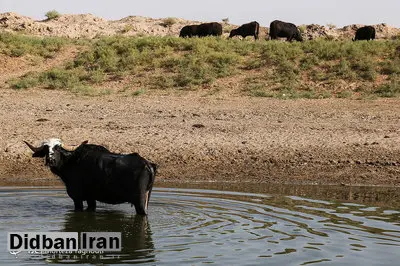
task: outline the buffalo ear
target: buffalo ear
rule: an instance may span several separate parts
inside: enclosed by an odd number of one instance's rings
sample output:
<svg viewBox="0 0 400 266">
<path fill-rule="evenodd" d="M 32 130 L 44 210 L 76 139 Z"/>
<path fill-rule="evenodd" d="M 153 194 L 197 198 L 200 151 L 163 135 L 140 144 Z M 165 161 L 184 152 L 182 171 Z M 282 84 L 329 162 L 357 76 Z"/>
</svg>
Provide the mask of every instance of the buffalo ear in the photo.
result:
<svg viewBox="0 0 400 266">
<path fill-rule="evenodd" d="M 155 174 L 157 171 L 158 165 L 154 163 L 150 163 L 154 171 Z"/>
<path fill-rule="evenodd" d="M 42 158 L 46 156 L 49 152 L 49 148 L 48 145 L 46 145 L 43 147 L 44 148 L 40 150 L 33 153 L 32 157 L 38 157 Z"/>
</svg>

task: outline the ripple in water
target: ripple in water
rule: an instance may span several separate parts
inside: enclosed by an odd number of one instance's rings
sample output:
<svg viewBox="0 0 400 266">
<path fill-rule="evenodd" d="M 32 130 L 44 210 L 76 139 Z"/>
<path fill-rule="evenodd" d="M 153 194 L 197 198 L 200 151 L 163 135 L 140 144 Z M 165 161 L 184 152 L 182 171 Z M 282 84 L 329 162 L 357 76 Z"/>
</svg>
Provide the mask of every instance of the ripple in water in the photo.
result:
<svg viewBox="0 0 400 266">
<path fill-rule="evenodd" d="M 71 231 L 75 232 L 94 231 L 122 231 L 123 250 L 121 254 L 108 254 L 101 258 L 80 258 L 74 261 L 59 259 L 46 259 L 50 263 L 120 263 L 124 264 L 137 263 L 152 265 L 198 265 L 206 263 L 212 263 L 220 265 L 295 265 L 320 264 L 345 265 L 396 265 L 398 258 L 397 254 L 400 246 L 400 212 L 386 207 L 318 200 L 295 196 L 284 196 L 204 190 L 156 188 L 152 196 L 148 218 L 134 215 L 134 210 L 129 204 L 113 206 L 100 204 L 97 213 L 76 213 L 70 210 L 74 206 L 63 190 L 7 189 L 0 190 L 0 204 L 1 230 L 4 236 L 0 244 L 2 250 L 6 250 L 6 232 L 15 231 Z M 42 264 L 44 259 L 27 256 L 18 258 L 9 254 L 2 253 L 0 259 L 8 265 L 17 264 Z"/>
</svg>

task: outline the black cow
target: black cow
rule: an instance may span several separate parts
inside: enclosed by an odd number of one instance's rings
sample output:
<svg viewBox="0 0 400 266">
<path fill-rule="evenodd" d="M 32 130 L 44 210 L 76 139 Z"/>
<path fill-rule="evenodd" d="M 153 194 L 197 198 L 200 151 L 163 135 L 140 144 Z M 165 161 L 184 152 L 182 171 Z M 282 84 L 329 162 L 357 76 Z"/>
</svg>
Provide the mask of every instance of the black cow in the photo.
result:
<svg viewBox="0 0 400 266">
<path fill-rule="evenodd" d="M 197 30 L 197 34 L 199 37 L 212 36 L 221 36 L 222 34 L 222 26 L 220 23 L 214 22 L 210 22 L 212 23 L 204 23 L 199 25 Z"/>
<path fill-rule="evenodd" d="M 356 32 L 355 37 L 353 40 L 353 41 L 362 40 L 374 40 L 375 38 L 375 28 L 372 26 L 366 26 L 359 28 Z"/>
<path fill-rule="evenodd" d="M 185 26 L 181 29 L 179 37 L 192 37 L 197 36 L 197 31 L 198 25 L 189 25 Z"/>
<path fill-rule="evenodd" d="M 127 154 L 116 154 L 103 147 L 98 145 L 88 144 L 84 142 L 74 150 L 70 150 L 64 147 L 60 139 L 50 139 L 43 142 L 40 147 L 35 147 L 27 142 L 25 142 L 33 152 L 33 157 L 38 157 L 45 158 L 45 162 L 53 173 L 61 178 L 65 185 L 68 195 L 73 199 L 76 211 L 83 211 L 83 201 L 87 202 L 88 206 L 87 210 L 94 211 L 96 207 L 96 200 L 102 202 L 112 204 L 117 204 L 128 202 L 134 205 L 138 214 L 146 215 L 151 192 L 155 178 L 156 170 L 157 166 L 143 158 L 137 153 Z"/>
<path fill-rule="evenodd" d="M 185 26 L 181 29 L 180 33 L 180 37 L 192 37 L 196 36 L 200 37 L 211 36 L 218 36 L 222 35 L 222 25 L 216 22 L 213 22 L 209 23 L 205 23 L 198 25 L 191 25 Z"/>
<path fill-rule="evenodd" d="M 303 41 L 301 34 L 297 27 L 294 24 L 280 21 L 279 20 L 275 20 L 270 23 L 270 30 L 269 34 L 272 40 L 276 39 L 279 37 L 286 37 L 287 41 L 291 41 L 294 39 L 298 41 Z"/>
<path fill-rule="evenodd" d="M 258 38 L 259 32 L 259 23 L 255 21 L 249 23 L 241 25 L 239 28 L 235 29 L 233 29 L 230 33 L 229 38 L 231 38 L 238 35 L 242 36 L 244 38 L 248 36 L 254 36 L 255 40 L 259 39 Z"/>
</svg>

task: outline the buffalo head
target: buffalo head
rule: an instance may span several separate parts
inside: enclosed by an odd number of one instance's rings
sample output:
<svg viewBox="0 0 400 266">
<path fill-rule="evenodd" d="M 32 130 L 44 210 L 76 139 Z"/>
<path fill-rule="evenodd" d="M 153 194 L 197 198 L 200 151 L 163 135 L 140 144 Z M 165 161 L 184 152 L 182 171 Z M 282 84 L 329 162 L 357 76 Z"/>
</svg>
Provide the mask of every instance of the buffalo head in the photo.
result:
<svg viewBox="0 0 400 266">
<path fill-rule="evenodd" d="M 294 39 L 300 42 L 303 42 L 303 38 L 300 32 L 299 31 L 295 34 L 294 38 L 296 38 Z"/>
<path fill-rule="evenodd" d="M 235 37 L 233 36 L 239 35 L 237 33 L 237 29 L 232 29 L 234 30 L 231 30 L 229 37 L 230 38 Z"/>
<path fill-rule="evenodd" d="M 29 148 L 33 151 L 32 157 L 36 157 L 45 158 L 45 164 L 52 168 L 53 167 L 58 167 L 62 163 L 62 159 L 75 149 L 72 147 L 65 146 L 60 139 L 56 138 L 50 138 L 50 139 L 43 141 L 40 146 L 36 147 L 26 141 L 24 141 Z M 86 140 L 83 144 L 87 144 Z"/>
</svg>

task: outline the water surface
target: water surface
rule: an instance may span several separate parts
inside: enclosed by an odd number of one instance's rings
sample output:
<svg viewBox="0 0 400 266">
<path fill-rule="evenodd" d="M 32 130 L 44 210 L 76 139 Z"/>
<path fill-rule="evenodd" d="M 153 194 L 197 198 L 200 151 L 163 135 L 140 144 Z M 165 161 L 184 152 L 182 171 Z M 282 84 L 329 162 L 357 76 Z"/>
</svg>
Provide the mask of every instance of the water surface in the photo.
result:
<svg viewBox="0 0 400 266">
<path fill-rule="evenodd" d="M 112 205 L 100 204 L 96 213 L 80 212 L 72 212 L 73 203 L 62 188 L 0 188 L 0 230 L 3 236 L 0 242 L 0 261 L 7 265 L 29 265 L 79 263 L 84 264 L 101 264 L 194 265 L 212 264 L 219 265 L 398 265 L 400 245 L 400 217 L 398 195 L 399 190 L 388 188 L 369 188 L 281 186 L 243 185 L 239 186 L 219 185 L 195 185 L 203 189 L 179 188 L 173 183 L 170 188 L 155 188 L 151 199 L 148 217 L 136 216 L 130 204 Z M 112 231 L 122 232 L 122 253 L 73 257 L 63 257 L 22 254 L 12 255 L 7 252 L 6 232 L 47 232 L 52 231 L 79 232 Z"/>
</svg>

